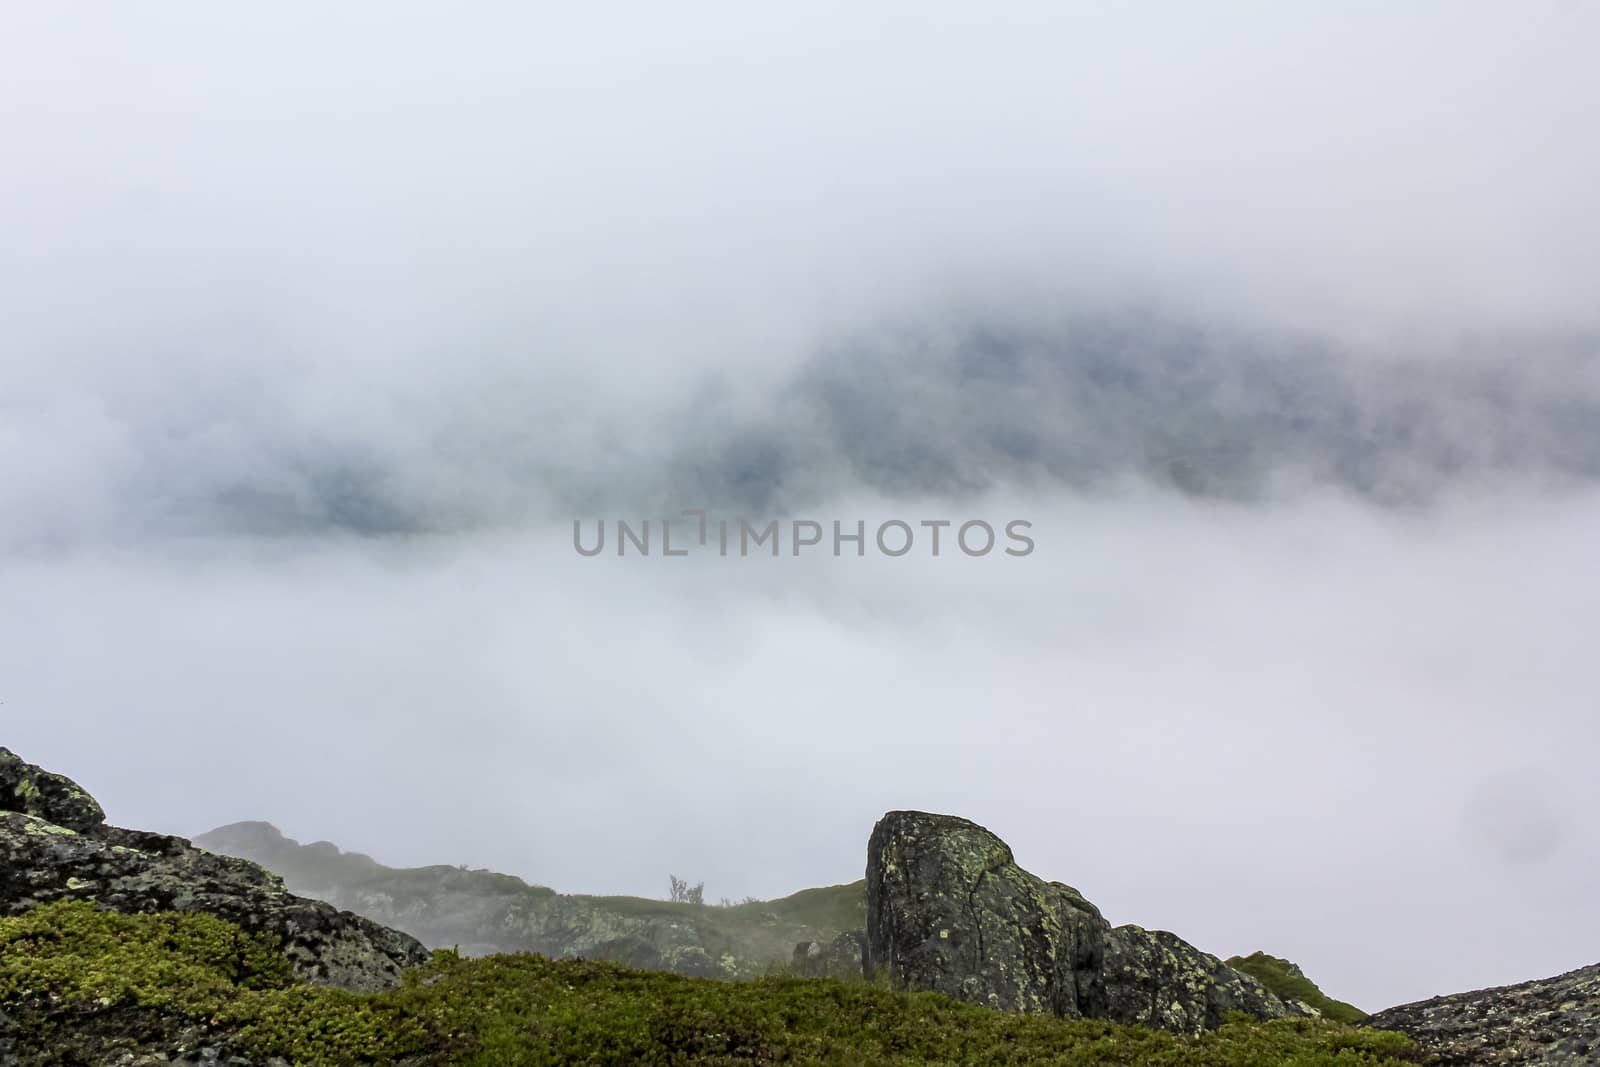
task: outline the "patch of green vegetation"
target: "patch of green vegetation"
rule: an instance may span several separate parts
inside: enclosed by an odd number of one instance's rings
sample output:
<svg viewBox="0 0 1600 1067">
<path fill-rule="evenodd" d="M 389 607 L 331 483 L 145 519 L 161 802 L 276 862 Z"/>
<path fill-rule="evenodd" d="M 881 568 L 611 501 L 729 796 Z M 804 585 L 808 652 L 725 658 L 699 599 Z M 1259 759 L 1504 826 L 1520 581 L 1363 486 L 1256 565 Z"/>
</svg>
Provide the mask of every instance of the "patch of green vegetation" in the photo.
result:
<svg viewBox="0 0 1600 1067">
<path fill-rule="evenodd" d="M 771 913 L 790 921 L 824 930 L 840 932 L 865 929 L 866 923 L 866 889 L 864 879 L 849 884 L 807 889 L 776 900 L 737 905 L 729 910 L 735 914 L 748 913 Z"/>
<path fill-rule="evenodd" d="M 0 921 L 0 1003 L 42 995 L 72 1004 L 121 1005 L 174 1010 L 187 1013 L 201 1012 L 243 991 L 283 989 L 292 985 L 289 963 L 271 943 L 213 917 L 176 914 L 129 916 L 100 911 L 87 902 L 58 902 Z"/>
<path fill-rule="evenodd" d="M 714 959 L 726 954 L 738 960 L 740 977 L 764 973 L 788 963 L 798 941 L 830 941 L 841 932 L 864 929 L 866 922 L 864 881 L 845 885 L 804 890 L 784 898 L 721 906 L 622 896 L 560 896 L 557 902 L 594 908 L 593 921 L 617 924 L 618 934 L 649 937 L 647 933 L 625 925 L 630 922 L 665 923 L 692 928 L 694 940 Z M 594 955 L 564 946 L 557 950 L 561 954 Z"/>
<path fill-rule="evenodd" d="M 1366 1018 L 1368 1014 L 1350 1004 L 1328 997 L 1290 961 L 1258 951 L 1246 957 L 1233 957 L 1225 961 L 1227 965 L 1254 977 L 1280 998 L 1299 1000 L 1319 1010 L 1325 1018 L 1344 1023 L 1356 1023 Z"/>
<path fill-rule="evenodd" d="M 1048 1067 L 1393 1067 L 1422 1061 L 1415 1047 L 1401 1035 L 1354 1029 L 1326 1021 L 1232 1022 L 1197 1039 L 1104 1023 L 1004 1014 L 930 994 L 907 994 L 869 984 L 775 977 L 737 984 L 626 969 L 612 964 L 513 954 L 468 960 L 444 951 L 391 992 L 367 996 L 295 984 L 273 945 L 212 917 L 192 914 L 120 916 L 80 902 L 48 905 L 0 922 L 0 1005 L 13 1020 L 22 1062 L 41 1065 L 109 1061 L 115 1051 L 163 1049 L 181 1036 L 188 1047 L 209 1043 L 257 1057 L 282 1056 L 298 1064 L 465 1064 L 480 1067 L 661 1064 L 676 1067 L 732 1067 L 755 1064 L 812 1064 L 845 1067 L 981 1064 Z"/>
<path fill-rule="evenodd" d="M 803 890 L 786 897 L 765 901 L 753 901 L 726 906 L 697 905 L 655 899 L 623 896 L 574 896 L 570 898 L 590 902 L 622 915 L 638 917 L 664 917 L 698 919 L 711 928 L 741 931 L 751 926 L 768 924 L 775 919 L 786 925 L 810 928 L 829 935 L 865 928 L 866 922 L 865 881 Z"/>
<path fill-rule="evenodd" d="M 705 912 L 707 905 L 631 896 L 604 896 L 585 894 L 562 894 L 566 899 L 586 903 L 623 916 L 648 918 L 661 917 L 679 919 L 695 917 Z"/>
</svg>

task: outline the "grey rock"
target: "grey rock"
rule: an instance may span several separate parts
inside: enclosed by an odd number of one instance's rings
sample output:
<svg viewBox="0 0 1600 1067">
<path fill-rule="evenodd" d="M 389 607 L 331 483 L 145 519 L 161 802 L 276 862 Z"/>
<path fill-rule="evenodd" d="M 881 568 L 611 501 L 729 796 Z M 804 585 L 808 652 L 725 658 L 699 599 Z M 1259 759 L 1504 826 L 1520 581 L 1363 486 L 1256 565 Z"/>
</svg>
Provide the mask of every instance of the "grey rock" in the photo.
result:
<svg viewBox="0 0 1600 1067">
<path fill-rule="evenodd" d="M 792 970 L 796 975 L 804 977 L 825 977 L 842 979 L 863 977 L 866 931 L 848 931 L 827 942 L 812 940 L 797 943 L 792 956 Z"/>
<path fill-rule="evenodd" d="M 1298 1001 L 1285 1001 L 1268 991 L 1259 980 L 1234 969 L 1166 931 L 1148 931 L 1133 925 L 1112 929 L 1107 937 L 1104 967 L 1107 1007 L 1103 1016 L 1118 1022 L 1180 1032 L 1192 1032 L 1219 1027 L 1230 1012 L 1241 1012 L 1260 1020 L 1293 1015 L 1315 1016 L 1319 1013 Z"/>
<path fill-rule="evenodd" d="M 18 801 L 0 811 L 0 915 L 19 914 L 35 906 L 59 900 L 89 900 L 104 909 L 125 913 L 172 911 L 210 913 L 252 932 L 277 936 L 298 977 L 313 983 L 370 992 L 395 986 L 406 967 L 428 963 L 431 954 L 414 938 L 328 904 L 290 894 L 281 879 L 252 862 L 207 853 L 180 838 L 107 826 L 99 805 L 70 779 L 44 772 L 0 748 L 0 791 Z"/>
<path fill-rule="evenodd" d="M 1007 1010 L 1055 1014 L 1068 1017 L 1099 1016 L 1106 1009 L 1101 971 L 1107 925 L 1096 909 L 1069 887 L 1040 880 L 1017 867 L 1010 849 L 997 836 L 964 819 L 914 812 L 892 812 L 877 823 L 869 841 L 867 868 L 868 913 L 866 967 L 871 974 L 886 966 L 896 982 Z"/>
<path fill-rule="evenodd" d="M 869 844 L 867 872 L 868 919 L 864 967 L 870 975 L 885 969 L 893 981 L 908 988 L 938 991 L 962 1000 L 1006 1010 L 1078 1018 L 1098 1018 L 1189 1033 L 1218 1026 L 1230 1010 L 1262 1019 L 1315 1013 L 1301 1004 L 1286 1004 L 1258 982 L 1170 934 L 1128 926 L 1113 929 L 1094 905 L 1070 886 L 1038 878 L 1018 866 L 1008 845 L 984 827 L 952 816 L 904 811 L 887 813 L 874 828 Z"/>
<path fill-rule="evenodd" d="M 1428 1052 L 1436 1054 L 1438 1067 L 1477 1067 L 1481 1065 L 1528 1065 L 1532 1067 L 1589 1067 L 1600 1062 L 1600 968 L 1597 964 L 1548 979 L 1439 997 L 1391 1008 L 1368 1017 L 1361 1025 L 1404 1032 Z"/>
<path fill-rule="evenodd" d="M 49 772 L 26 762 L 7 748 L 0 747 L 0 812 L 16 812 L 36 816 L 53 824 L 81 832 L 91 831 L 105 824 L 105 814 L 95 799 L 68 777 Z"/>
</svg>

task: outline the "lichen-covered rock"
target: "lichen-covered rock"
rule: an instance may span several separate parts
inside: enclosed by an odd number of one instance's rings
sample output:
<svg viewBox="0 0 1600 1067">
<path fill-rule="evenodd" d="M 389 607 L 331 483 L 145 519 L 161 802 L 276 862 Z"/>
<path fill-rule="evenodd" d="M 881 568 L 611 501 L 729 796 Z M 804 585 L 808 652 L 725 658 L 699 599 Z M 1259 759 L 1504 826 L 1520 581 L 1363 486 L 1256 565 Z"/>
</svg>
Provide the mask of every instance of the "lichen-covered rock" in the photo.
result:
<svg viewBox="0 0 1600 1067">
<path fill-rule="evenodd" d="M 1316 1015 L 1315 1010 L 1296 1002 L 1281 1001 L 1258 980 L 1232 968 L 1167 931 L 1150 931 L 1131 925 L 1112 929 L 1107 936 L 1104 969 L 1107 1002 L 1105 1017 L 1118 1022 L 1180 1032 L 1192 1032 L 1219 1027 L 1229 1012 L 1240 1012 L 1263 1020 L 1291 1014 Z"/>
<path fill-rule="evenodd" d="M 1391 1008 L 1368 1017 L 1361 1025 L 1406 1033 L 1426 1051 L 1437 1055 L 1437 1067 L 1476 1067 L 1489 1064 L 1535 1067 L 1589 1067 L 1600 1062 L 1600 965 L 1593 965 L 1553 978 L 1440 997 Z"/>
<path fill-rule="evenodd" d="M 867 873 L 868 921 L 865 967 L 869 974 L 886 968 L 892 980 L 913 989 L 937 991 L 970 1002 L 1012 1011 L 1107 1019 L 1184 1032 L 1216 1027 L 1227 1011 L 1241 1011 L 1260 1019 L 1312 1013 L 1302 1006 L 1285 1004 L 1258 982 L 1169 934 L 1128 927 L 1113 929 L 1094 905 L 1071 887 L 1041 879 L 1018 867 L 1009 846 L 982 826 L 951 816 L 902 811 L 889 813 L 875 826 L 869 843 Z"/>
<path fill-rule="evenodd" d="M 792 958 L 792 969 L 796 975 L 804 977 L 858 978 L 863 976 L 863 965 L 865 938 L 865 931 L 848 931 L 827 942 L 812 940 L 797 943 Z"/>
<path fill-rule="evenodd" d="M 105 820 L 104 812 L 94 798 L 70 779 L 44 770 L 23 760 L 7 748 L 0 747 L 0 812 L 17 812 L 35 816 L 55 825 L 82 832 L 92 830 L 103 825 Z"/>
<path fill-rule="evenodd" d="M 877 823 L 869 840 L 867 872 L 868 918 L 866 969 L 871 973 L 885 966 L 894 980 L 914 989 L 936 991 L 968 1001 L 1007 1010 L 1075 1017 L 1099 1017 L 1106 1007 L 1101 973 L 1107 925 L 1096 908 L 1070 887 L 1040 880 L 1017 867 L 1010 848 L 991 832 L 964 819 L 916 812 L 892 812 Z"/>
<path fill-rule="evenodd" d="M 290 895 L 280 878 L 251 862 L 204 852 L 179 838 L 106 826 L 98 804 L 68 779 L 42 772 L 0 748 L 0 764 L 9 780 L 34 782 L 33 810 L 0 809 L 0 915 L 17 914 L 58 899 L 88 900 L 105 909 L 125 913 L 169 911 L 208 912 L 253 932 L 275 935 L 301 979 L 362 992 L 396 985 L 405 967 L 427 963 L 431 955 L 416 939 L 325 903 Z M 65 817 L 73 826 L 54 820 L 50 815 Z"/>
</svg>

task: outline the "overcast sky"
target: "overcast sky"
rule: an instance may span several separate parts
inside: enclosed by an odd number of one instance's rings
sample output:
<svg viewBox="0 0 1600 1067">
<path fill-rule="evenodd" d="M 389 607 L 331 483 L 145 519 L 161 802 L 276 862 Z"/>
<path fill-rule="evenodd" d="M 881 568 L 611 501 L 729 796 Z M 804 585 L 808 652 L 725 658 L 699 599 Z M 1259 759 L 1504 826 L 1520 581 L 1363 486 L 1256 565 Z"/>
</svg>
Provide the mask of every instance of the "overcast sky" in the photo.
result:
<svg viewBox="0 0 1600 1067">
<path fill-rule="evenodd" d="M 402 864 L 471 863 L 571 891 L 663 894 L 668 872 L 705 880 L 708 897 L 769 896 L 860 877 L 871 823 L 891 807 L 951 811 L 988 824 L 1039 874 L 1076 885 L 1114 920 L 1168 928 L 1218 954 L 1266 949 L 1365 1008 L 1554 973 L 1600 959 L 1600 826 L 1587 790 L 1599 743 L 1600 501 L 1600 146 L 1593 134 L 1600 8 L 1584 3 L 1002 5 L 917 4 L 754 6 L 276 4 L 247 14 L 201 3 L 80 10 L 12 4 L 0 27 L 0 745 L 82 780 L 122 824 L 189 834 L 250 817 Z M 1033 555 L 769 559 L 579 557 L 571 522 L 656 517 L 689 506 L 752 519 L 1031 521 Z"/>
</svg>

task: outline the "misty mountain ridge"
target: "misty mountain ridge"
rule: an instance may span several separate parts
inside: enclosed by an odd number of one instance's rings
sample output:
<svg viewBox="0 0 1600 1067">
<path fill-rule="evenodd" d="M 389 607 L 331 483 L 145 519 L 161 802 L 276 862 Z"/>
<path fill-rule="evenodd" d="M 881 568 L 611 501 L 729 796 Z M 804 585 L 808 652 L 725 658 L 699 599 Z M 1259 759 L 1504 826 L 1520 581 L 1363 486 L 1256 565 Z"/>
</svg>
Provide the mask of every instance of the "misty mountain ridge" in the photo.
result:
<svg viewBox="0 0 1600 1067">
<path fill-rule="evenodd" d="M 329 902 L 415 936 L 432 949 L 455 949 L 473 956 L 509 952 L 536 952 L 553 958 L 578 956 L 702 977 L 750 978 L 791 964 L 797 945 L 830 943 L 842 934 L 864 928 L 867 916 L 863 883 L 809 889 L 775 900 L 723 905 L 703 905 L 635 897 L 562 894 L 511 875 L 450 865 L 392 869 L 363 854 L 343 851 L 329 841 L 301 844 L 265 822 L 240 822 L 196 836 L 194 844 L 209 851 L 250 860 L 280 875 L 293 893 Z"/>
<path fill-rule="evenodd" d="M 1370 354 L 1333 339 L 1240 328 L 1143 309 L 1038 316 L 949 314 L 878 329 L 836 333 L 786 372 L 743 383 L 702 368 L 642 408 L 605 412 L 526 371 L 468 367 L 468 381 L 421 396 L 385 382 L 358 396 L 334 390 L 282 432 L 283 409 L 303 402 L 261 383 L 216 384 L 206 417 L 164 404 L 145 406 L 107 397 L 106 413 L 132 445 L 125 497 L 101 503 L 134 532 L 201 531 L 270 538 L 342 533 L 362 537 L 456 532 L 578 514 L 635 517 L 693 507 L 755 515 L 788 515 L 848 492 L 961 499 L 1008 486 L 1034 493 L 1089 491 L 1134 478 L 1190 496 L 1248 502 L 1328 486 L 1388 506 L 1426 503 L 1446 493 L 1500 482 L 1590 484 L 1600 479 L 1600 339 L 1587 336 L 1482 336 L 1422 355 Z M 72 538 L 57 516 L 21 524 L 37 538 Z M 370 412 L 357 420 L 332 419 L 340 408 Z"/>
</svg>

